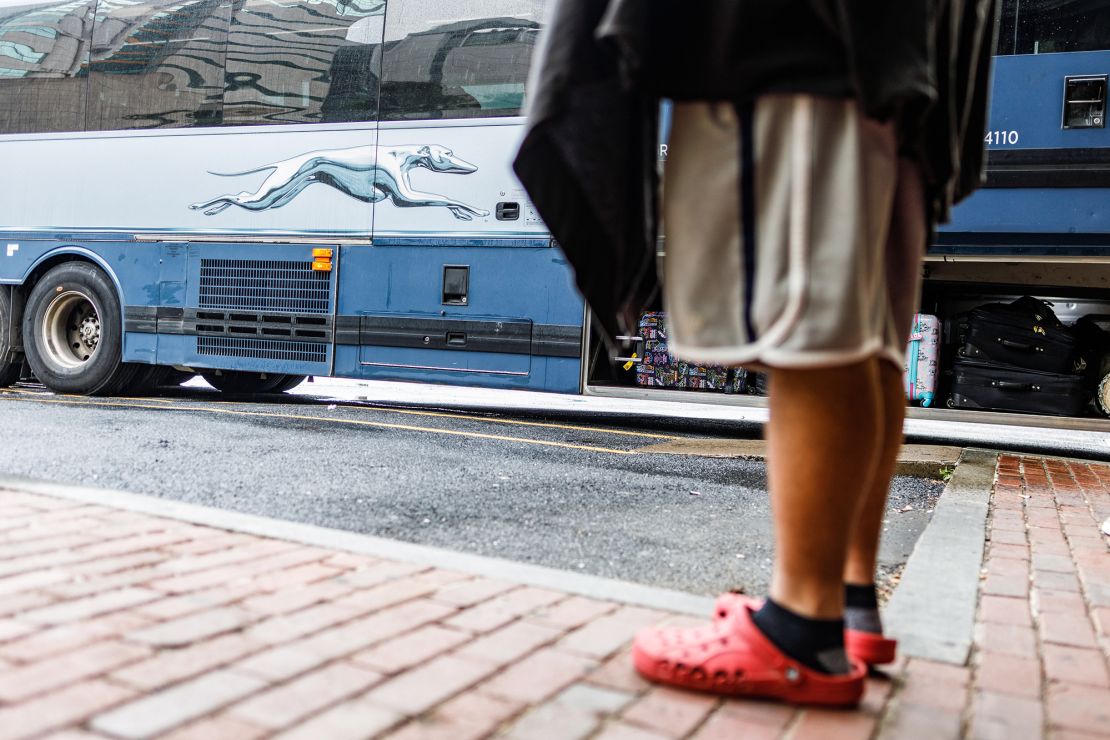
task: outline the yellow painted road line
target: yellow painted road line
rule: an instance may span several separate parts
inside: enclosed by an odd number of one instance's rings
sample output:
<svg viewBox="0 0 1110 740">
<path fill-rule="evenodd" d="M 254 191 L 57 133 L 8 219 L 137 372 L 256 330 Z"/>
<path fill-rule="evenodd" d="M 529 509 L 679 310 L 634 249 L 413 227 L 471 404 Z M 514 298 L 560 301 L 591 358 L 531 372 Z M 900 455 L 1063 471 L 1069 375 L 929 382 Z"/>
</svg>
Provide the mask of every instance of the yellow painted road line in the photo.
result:
<svg viewBox="0 0 1110 740">
<path fill-rule="evenodd" d="M 0 390 L 0 394 L 18 394 L 23 395 L 44 397 L 47 396 L 55 396 L 56 394 L 46 391 L 37 391 L 13 388 L 4 388 Z"/>
<path fill-rule="evenodd" d="M 683 438 L 675 436 L 651 433 L 562 424 L 550 422 L 534 422 L 515 420 L 491 418 L 475 415 L 460 414 L 444 412 L 433 412 L 372 406 L 346 406 L 346 408 L 370 409 L 390 413 L 477 421 L 494 424 L 500 424 L 590 432 L 601 432 L 612 435 L 666 440 L 678 440 Z"/>
<path fill-rule="evenodd" d="M 632 455 L 639 454 L 634 451 L 543 440 L 536 440 L 500 435 L 442 429 L 364 420 L 331 418 L 306 415 L 263 412 L 241 411 L 223 408 L 210 408 L 180 405 L 160 406 L 134 402 L 98 401 L 82 398 L 37 397 L 35 401 L 41 403 L 110 407 L 151 409 L 171 411 L 189 411 L 259 418 L 267 418 L 321 422 L 408 431 L 501 441 L 619 455 Z M 7 397 L 7 401 L 31 401 L 24 397 Z"/>
<path fill-rule="evenodd" d="M 90 397 L 77 394 L 68 394 L 56 393 L 48 391 L 41 391 L 11 388 L 0 389 L 0 395 L 5 394 L 17 394 L 41 398 L 62 398 L 83 400 Z M 149 398 L 142 398 L 143 401 L 155 403 L 172 404 L 177 402 L 173 399 Z"/>
<path fill-rule="evenodd" d="M 398 409 L 382 406 L 345 403 L 335 405 L 344 408 L 407 415 L 475 421 L 484 423 L 590 432 L 600 432 L 613 435 L 669 441 L 677 441 L 685 438 L 672 435 L 563 424 L 551 422 L 538 422 L 493 418 L 477 415 L 446 412 L 436 412 L 407 409 Z M 207 400 L 201 403 L 231 406 L 241 406 L 242 402 Z M 177 399 L 177 401 L 188 403 L 197 401 L 189 399 Z M 318 397 L 321 403 L 328 401 L 325 397 Z"/>
<path fill-rule="evenodd" d="M 106 399 L 77 395 L 6 390 L 0 390 L 0 397 L 7 401 L 23 401 L 56 404 L 63 404 L 83 406 L 113 406 L 167 410 L 175 410 L 174 407 L 153 405 L 149 403 L 158 399 L 143 399 L 144 403 Z"/>
<path fill-rule="evenodd" d="M 641 432 L 545 422 L 535 422 L 519 420 L 493 418 L 477 415 L 446 412 L 436 412 L 407 409 L 398 409 L 381 406 L 344 403 L 341 407 L 346 408 L 407 415 L 477 421 L 485 423 L 589 432 L 601 432 L 610 435 L 671 441 L 678 441 L 686 438 L 678 436 L 645 432 Z M 185 403 L 201 403 L 225 406 L 241 406 L 243 402 L 210 400 L 142 398 L 142 401 L 170 404 Z M 9 392 L 35 396 L 45 396 L 44 392 L 19 389 L 7 389 L 0 392 Z M 75 398 L 82 399 L 88 397 L 69 394 L 53 394 L 54 397 Z"/>
</svg>

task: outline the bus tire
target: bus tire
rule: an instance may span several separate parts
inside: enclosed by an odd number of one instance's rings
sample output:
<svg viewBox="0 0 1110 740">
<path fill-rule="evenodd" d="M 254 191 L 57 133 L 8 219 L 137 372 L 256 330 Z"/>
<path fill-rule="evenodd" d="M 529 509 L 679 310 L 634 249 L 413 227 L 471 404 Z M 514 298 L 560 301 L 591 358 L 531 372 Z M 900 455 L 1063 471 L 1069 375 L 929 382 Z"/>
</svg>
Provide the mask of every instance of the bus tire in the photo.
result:
<svg viewBox="0 0 1110 740">
<path fill-rule="evenodd" d="M 150 365 L 140 365 L 138 370 L 124 391 L 125 395 L 137 396 L 152 395 L 161 385 L 167 371 L 172 369 L 164 366 Z"/>
<path fill-rule="evenodd" d="M 126 391 L 127 395 L 140 396 L 156 395 L 160 392 L 175 389 L 185 382 L 195 377 L 194 373 L 183 372 L 169 366 L 148 366 L 144 365 L 130 384 Z"/>
<path fill-rule="evenodd" d="M 201 374 L 205 381 L 218 390 L 225 393 L 240 394 L 259 394 L 272 392 L 274 388 L 285 381 L 289 376 L 282 374 L 274 374 L 238 371 L 223 371 L 219 373 L 213 372 L 205 372 Z"/>
<path fill-rule="evenodd" d="M 271 393 L 284 393 L 298 386 L 306 380 L 308 376 L 298 375 L 287 375 L 283 381 L 270 390 Z"/>
<path fill-rule="evenodd" d="M 158 385 L 159 387 L 169 389 L 176 388 L 188 381 L 196 377 L 197 373 L 187 372 L 170 367 L 166 367 L 165 372 Z"/>
<path fill-rule="evenodd" d="M 10 324 L 12 313 L 12 290 L 5 286 L 0 286 L 0 387 L 7 387 L 20 380 L 22 360 L 6 359 L 12 347 L 12 338 L 10 334 Z"/>
<path fill-rule="evenodd" d="M 111 395 L 119 392 L 129 384 L 139 367 L 122 361 L 122 310 L 114 285 L 100 269 L 84 262 L 68 262 L 50 269 L 34 287 L 28 298 L 23 318 L 24 349 L 28 363 L 39 381 L 56 392 L 90 395 Z"/>
</svg>

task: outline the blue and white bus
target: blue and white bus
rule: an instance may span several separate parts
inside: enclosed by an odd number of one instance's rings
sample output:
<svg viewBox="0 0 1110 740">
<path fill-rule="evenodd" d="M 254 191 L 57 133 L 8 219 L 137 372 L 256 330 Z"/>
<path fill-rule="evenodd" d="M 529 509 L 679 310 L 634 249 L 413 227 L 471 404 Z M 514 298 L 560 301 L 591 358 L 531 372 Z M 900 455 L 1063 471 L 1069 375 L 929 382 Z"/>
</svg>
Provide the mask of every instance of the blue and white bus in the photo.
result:
<svg viewBox="0 0 1110 740">
<path fill-rule="evenodd" d="M 287 389 L 307 375 L 433 382 L 578 393 L 638 394 L 633 373 L 613 368 L 596 336 L 567 265 L 509 168 L 521 134 L 525 80 L 547 0 L 0 0 L 0 385 L 14 381 L 25 362 L 43 384 L 63 393 L 113 394 L 141 388 L 169 368 L 200 374 L 223 390 L 264 392 Z M 1110 57 L 1110 4 L 1088 0 L 1006 0 L 991 131 L 991 187 L 966 203 L 929 252 L 925 309 L 945 316 L 994 296 L 1033 294 L 1054 300 L 1064 313 L 1110 313 L 1110 140 L 1104 120 Z M 759 399 L 721 395 L 714 401 L 759 404 Z"/>
<path fill-rule="evenodd" d="M 461 382 L 562 391 L 579 390 L 583 308 L 563 260 L 511 173 L 528 68 L 546 2 L 539 0 L 0 0 L 0 281 L 8 286 L 0 310 L 8 327 L 0 356 L 10 370 L 19 353 L 47 387 L 77 393 L 119 393 L 143 379 L 155 365 L 202 371 L 216 386 L 270 391 L 309 375 Z"/>
</svg>

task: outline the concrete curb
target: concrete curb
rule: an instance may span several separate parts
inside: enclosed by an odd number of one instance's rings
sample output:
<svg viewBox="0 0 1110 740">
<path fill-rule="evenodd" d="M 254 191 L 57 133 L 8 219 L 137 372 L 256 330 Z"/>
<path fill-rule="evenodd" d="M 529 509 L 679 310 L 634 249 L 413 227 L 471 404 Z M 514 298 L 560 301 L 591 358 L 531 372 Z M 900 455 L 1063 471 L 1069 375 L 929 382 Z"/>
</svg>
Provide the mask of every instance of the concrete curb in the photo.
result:
<svg viewBox="0 0 1110 740">
<path fill-rule="evenodd" d="M 0 489 L 36 494 L 139 513 L 232 531 L 426 566 L 452 570 L 614 602 L 703 617 L 712 613 L 713 599 L 678 591 L 459 552 L 300 523 L 291 522 L 115 490 L 63 485 L 0 475 Z"/>
<path fill-rule="evenodd" d="M 931 521 L 919 540 L 906 566 L 901 581 L 884 613 L 885 630 L 898 641 L 903 655 L 962 665 L 967 663 L 972 645 L 985 543 L 985 530 L 998 453 L 969 449 L 964 452 L 936 507 Z"/>
</svg>

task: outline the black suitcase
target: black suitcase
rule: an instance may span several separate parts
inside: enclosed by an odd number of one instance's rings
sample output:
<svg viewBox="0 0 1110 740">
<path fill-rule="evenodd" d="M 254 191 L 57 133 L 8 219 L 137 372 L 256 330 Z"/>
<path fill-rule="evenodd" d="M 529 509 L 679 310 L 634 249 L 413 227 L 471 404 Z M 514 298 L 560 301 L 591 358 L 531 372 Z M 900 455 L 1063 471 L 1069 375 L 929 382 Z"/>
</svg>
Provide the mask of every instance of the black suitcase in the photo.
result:
<svg viewBox="0 0 1110 740">
<path fill-rule="evenodd" d="M 952 408 L 989 410 L 1067 416 L 1081 416 L 1086 413 L 1092 394 L 1088 383 L 1082 375 L 1053 373 L 959 359 L 954 362 L 952 387 L 948 405 Z"/>
<path fill-rule="evenodd" d="M 1102 324 L 1110 325 L 1110 316 L 1103 315 L 1099 316 L 1092 315 L 1080 318 L 1071 329 L 1080 343 L 1080 352 L 1086 364 L 1086 376 L 1095 390 L 1094 395 L 1096 410 L 1106 416 L 1110 416 L 1110 333 L 1102 328 Z"/>
<path fill-rule="evenodd" d="M 1078 341 L 1072 332 L 1060 322 L 1048 305 L 1033 298 L 1025 297 L 1008 304 L 987 304 L 973 310 L 968 314 L 965 334 L 958 354 L 964 358 L 985 363 L 996 363 L 1046 372 L 1062 374 L 1073 373 L 1078 369 L 1080 360 Z"/>
<path fill-rule="evenodd" d="M 1096 382 L 1110 372 L 1110 333 L 1103 329 L 1099 322 L 1110 324 L 1110 316 L 1089 315 L 1079 319 L 1071 329 L 1078 342 L 1080 354 L 1084 361 L 1088 375 Z"/>
</svg>

